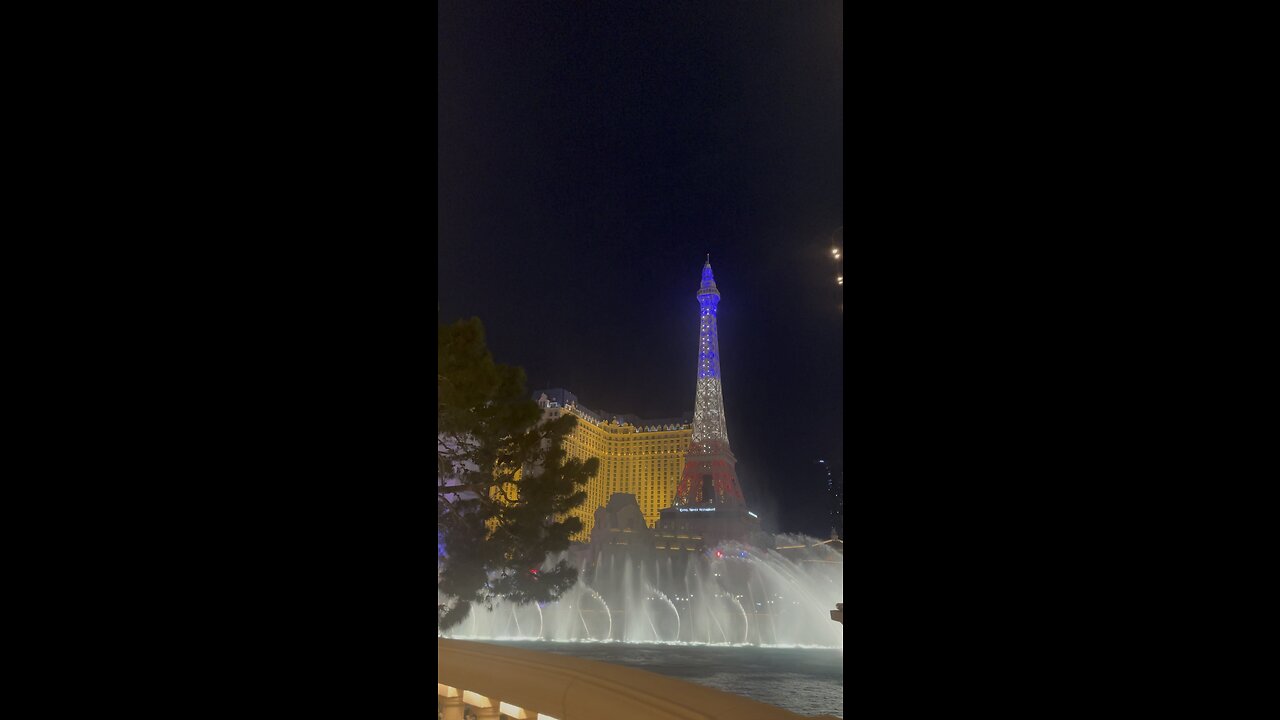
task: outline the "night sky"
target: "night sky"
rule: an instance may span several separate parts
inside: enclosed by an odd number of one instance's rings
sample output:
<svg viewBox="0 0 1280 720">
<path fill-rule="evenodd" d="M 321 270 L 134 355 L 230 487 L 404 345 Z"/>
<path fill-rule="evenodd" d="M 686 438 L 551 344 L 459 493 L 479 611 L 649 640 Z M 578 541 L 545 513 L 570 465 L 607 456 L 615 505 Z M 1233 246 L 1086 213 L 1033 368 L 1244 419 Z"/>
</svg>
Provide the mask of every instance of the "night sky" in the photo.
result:
<svg viewBox="0 0 1280 720">
<path fill-rule="evenodd" d="M 482 319 L 495 360 L 525 368 L 529 388 L 565 387 L 592 409 L 651 418 L 674 416 L 693 409 L 698 326 L 696 294 L 701 266 L 709 251 L 720 293 L 719 334 L 728 429 L 744 494 L 769 529 L 827 536 L 828 527 L 819 457 L 843 469 L 843 297 L 830 251 L 832 233 L 843 225 L 843 15 L 841 2 L 528 3 L 446 0 L 438 10 L 438 168 L 439 316 L 446 322 L 473 315 Z"/>
</svg>

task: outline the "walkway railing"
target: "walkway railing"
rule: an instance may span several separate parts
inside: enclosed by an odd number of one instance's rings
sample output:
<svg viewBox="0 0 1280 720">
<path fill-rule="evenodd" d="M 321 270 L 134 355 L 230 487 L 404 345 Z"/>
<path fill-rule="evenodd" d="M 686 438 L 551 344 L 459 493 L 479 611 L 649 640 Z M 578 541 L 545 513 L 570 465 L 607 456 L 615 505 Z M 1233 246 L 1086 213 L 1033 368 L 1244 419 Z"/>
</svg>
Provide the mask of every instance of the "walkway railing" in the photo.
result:
<svg viewBox="0 0 1280 720">
<path fill-rule="evenodd" d="M 673 678 L 626 667 L 562 655 L 475 642 L 438 638 L 438 697 L 444 709 L 444 720 L 463 720 L 464 705 L 468 705 L 479 720 L 497 720 L 501 715 L 520 720 L 835 720 L 830 716 L 810 718 L 745 698 Z"/>
</svg>

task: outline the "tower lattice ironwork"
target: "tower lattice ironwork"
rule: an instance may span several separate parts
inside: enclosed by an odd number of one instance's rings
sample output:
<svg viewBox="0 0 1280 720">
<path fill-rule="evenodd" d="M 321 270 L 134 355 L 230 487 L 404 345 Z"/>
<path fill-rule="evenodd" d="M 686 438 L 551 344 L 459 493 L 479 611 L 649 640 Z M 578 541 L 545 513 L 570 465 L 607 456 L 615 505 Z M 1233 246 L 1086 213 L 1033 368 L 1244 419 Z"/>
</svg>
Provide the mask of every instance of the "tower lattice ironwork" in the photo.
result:
<svg viewBox="0 0 1280 720">
<path fill-rule="evenodd" d="M 721 297 L 714 279 L 708 256 L 702 270 L 701 285 L 697 295 L 700 311 L 700 324 L 695 411 L 691 443 L 673 503 L 674 507 L 715 506 L 745 508 L 745 502 L 735 471 L 736 461 L 730 450 L 725 417 L 721 379 L 717 324 L 717 307 Z"/>
</svg>

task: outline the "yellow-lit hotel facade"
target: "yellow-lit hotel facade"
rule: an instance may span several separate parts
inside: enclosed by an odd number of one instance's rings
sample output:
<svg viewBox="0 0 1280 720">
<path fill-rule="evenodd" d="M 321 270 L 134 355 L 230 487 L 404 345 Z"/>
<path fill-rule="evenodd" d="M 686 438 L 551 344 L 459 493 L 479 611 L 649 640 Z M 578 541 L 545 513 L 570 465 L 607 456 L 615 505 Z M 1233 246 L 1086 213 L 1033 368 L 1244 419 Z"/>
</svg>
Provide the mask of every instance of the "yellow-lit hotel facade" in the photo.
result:
<svg viewBox="0 0 1280 720">
<path fill-rule="evenodd" d="M 627 493 L 635 495 L 648 527 L 656 527 L 660 509 L 670 507 L 681 474 L 692 433 L 692 414 L 679 418 L 644 420 L 631 415 L 607 414 L 593 411 L 580 405 L 573 394 L 562 388 L 535 391 L 534 396 L 547 416 L 573 414 L 580 420 L 563 444 L 568 457 L 584 460 L 594 457 L 599 459 L 599 473 L 586 485 L 587 500 L 570 514 L 582 520 L 583 530 L 571 538 L 576 542 L 588 542 L 594 523 L 594 513 L 616 493 Z"/>
</svg>

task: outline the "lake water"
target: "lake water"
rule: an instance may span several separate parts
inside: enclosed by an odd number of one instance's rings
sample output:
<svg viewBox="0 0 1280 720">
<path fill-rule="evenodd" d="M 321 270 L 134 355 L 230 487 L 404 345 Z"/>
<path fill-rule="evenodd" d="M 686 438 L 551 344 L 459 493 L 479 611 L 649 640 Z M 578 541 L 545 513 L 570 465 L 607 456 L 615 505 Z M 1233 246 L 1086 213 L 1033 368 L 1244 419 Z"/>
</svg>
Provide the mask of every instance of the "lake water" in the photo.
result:
<svg viewBox="0 0 1280 720">
<path fill-rule="evenodd" d="M 745 697 L 804 715 L 828 714 L 843 718 L 843 668 L 844 654 L 842 649 L 668 644 L 643 644 L 611 642 L 484 641 L 496 644 L 567 655 L 616 664 L 674 677 Z"/>
</svg>

